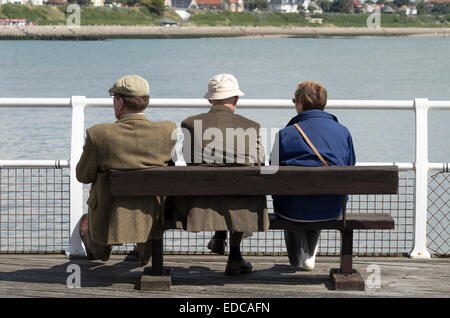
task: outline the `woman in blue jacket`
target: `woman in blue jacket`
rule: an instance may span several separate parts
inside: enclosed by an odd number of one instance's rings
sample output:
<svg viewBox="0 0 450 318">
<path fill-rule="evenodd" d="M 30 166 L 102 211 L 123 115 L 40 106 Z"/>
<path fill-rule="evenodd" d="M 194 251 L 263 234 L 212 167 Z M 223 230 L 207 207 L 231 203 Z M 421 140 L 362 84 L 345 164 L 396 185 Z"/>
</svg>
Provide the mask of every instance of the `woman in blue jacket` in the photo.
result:
<svg viewBox="0 0 450 318">
<path fill-rule="evenodd" d="M 312 81 L 307 81 L 298 84 L 293 101 L 298 115 L 291 119 L 285 128 L 280 131 L 274 147 L 278 147 L 279 161 L 279 166 L 320 166 L 325 165 L 344 166 L 355 165 L 355 154 L 351 135 L 347 128 L 340 124 L 335 116 L 324 111 L 327 100 L 327 91 L 322 84 Z M 288 196 L 272 195 L 275 213 L 280 217 L 295 222 L 310 222 L 336 219 L 342 215 L 343 196 L 329 195 L 312 196 L 310 195 Z M 320 231 L 306 230 L 307 231 L 295 232 L 285 231 L 285 241 L 288 253 L 290 264 L 294 266 L 301 266 L 307 270 L 314 269 Z M 272 151 L 271 163 L 275 164 L 276 151 Z M 305 138 L 310 140 L 312 147 L 308 144 Z M 318 154 L 311 148 L 316 147 Z"/>
</svg>

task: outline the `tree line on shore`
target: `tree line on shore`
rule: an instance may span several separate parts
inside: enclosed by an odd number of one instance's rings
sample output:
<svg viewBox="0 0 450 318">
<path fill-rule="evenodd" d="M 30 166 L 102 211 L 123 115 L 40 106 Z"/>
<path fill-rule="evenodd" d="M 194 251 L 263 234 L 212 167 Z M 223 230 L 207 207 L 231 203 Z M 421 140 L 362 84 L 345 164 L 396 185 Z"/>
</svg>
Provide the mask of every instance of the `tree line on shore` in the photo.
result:
<svg viewBox="0 0 450 318">
<path fill-rule="evenodd" d="M 365 0 L 364 4 L 383 5 L 389 6 L 395 9 L 398 9 L 404 6 L 415 6 L 417 10 L 417 15 L 446 15 L 450 14 L 450 3 L 440 2 L 431 3 L 424 0 L 410 1 L 412 0 Z M 316 0 L 315 4 L 322 9 L 324 13 L 339 13 L 354 14 L 363 13 L 362 7 L 357 5 L 358 1 L 352 0 Z M 163 0 L 105 0 L 105 6 L 121 5 L 127 7 L 138 7 L 145 8 L 151 14 L 162 16 L 167 8 L 165 6 Z M 244 2 L 246 10 L 252 12 L 266 12 L 270 11 L 269 0 L 248 0 Z M 82 6 L 90 6 L 92 0 L 66 0 L 70 4 L 74 3 Z M 304 13 L 305 8 L 299 4 L 298 8 L 299 14 Z M 310 8 L 309 12 L 314 12 L 313 8 Z M 4 4 L 3 6 L 12 5 L 10 4 Z"/>
<path fill-rule="evenodd" d="M 104 4 L 107 5 L 118 4 L 129 7 L 133 7 L 140 6 L 148 9 L 150 13 L 153 13 L 158 15 L 162 15 L 165 10 L 165 6 L 163 0 L 105 0 Z M 91 5 L 91 0 L 68 0 L 67 2 L 72 4 L 73 3 L 77 4 L 81 6 L 87 6 Z"/>
<path fill-rule="evenodd" d="M 423 0 L 414 1 L 408 0 L 366 0 L 364 3 L 368 4 L 385 5 L 398 9 L 404 6 L 415 6 L 419 15 L 426 14 L 436 14 L 441 15 L 450 14 L 450 3 L 434 3 L 431 5 Z M 357 6 L 354 0 L 317 0 L 316 3 L 324 12 L 331 13 L 362 13 L 361 7 Z M 269 4 L 268 0 L 253 0 L 245 2 L 246 9 L 253 11 L 269 11 Z M 305 9 L 301 6 L 298 7 L 300 12 Z M 313 7 L 309 11 L 314 12 Z"/>
<path fill-rule="evenodd" d="M 187 10 L 192 16 L 186 21 L 182 21 L 181 17 L 176 14 L 175 10 L 164 8 L 159 5 L 153 6 L 155 0 L 126 0 L 130 1 L 142 1 L 140 5 L 128 7 L 97 7 L 81 6 L 81 25 L 161 25 L 160 21 L 162 16 L 167 17 L 179 23 L 194 25 L 215 26 L 311 26 L 308 15 L 303 12 L 297 13 L 285 13 L 265 11 L 261 10 L 257 11 L 232 12 L 224 10 Z M 33 6 L 5 4 L 0 6 L 0 18 L 19 19 L 25 19 L 39 25 L 58 25 L 65 24 L 67 17 L 66 6 Z M 383 27 L 448 27 L 450 23 L 450 14 L 442 15 L 435 11 L 420 11 L 420 6 L 416 5 L 418 12 L 418 16 L 407 16 L 403 14 L 391 14 L 383 15 Z M 323 26 L 350 27 L 365 27 L 369 13 L 360 13 L 354 12 L 350 14 L 324 9 L 322 14 L 311 14 L 315 18 L 321 18 Z M 344 0 L 334 0 L 331 4 L 336 3 Z M 404 0 L 395 0 L 399 4 Z"/>
<path fill-rule="evenodd" d="M 364 3 L 382 5 L 387 5 L 393 8 L 400 8 L 403 6 L 407 6 L 414 5 L 417 10 L 417 14 L 421 15 L 426 14 L 434 14 L 441 15 L 450 14 L 450 3 L 434 3 L 431 5 L 423 0 L 414 1 L 408 0 L 366 0 Z M 316 3 L 325 13 L 362 13 L 361 8 L 357 6 L 354 0 L 317 0 Z M 148 9 L 150 13 L 162 15 L 166 9 L 163 0 L 105 0 L 105 5 L 119 4 L 129 7 L 133 7 L 140 6 Z M 245 8 L 249 11 L 269 11 L 269 0 L 252 0 L 250 1 L 245 1 Z M 91 4 L 91 0 L 68 0 L 68 3 L 78 3 L 76 4 L 87 6 Z M 300 12 L 305 9 L 301 6 L 298 7 Z"/>
</svg>

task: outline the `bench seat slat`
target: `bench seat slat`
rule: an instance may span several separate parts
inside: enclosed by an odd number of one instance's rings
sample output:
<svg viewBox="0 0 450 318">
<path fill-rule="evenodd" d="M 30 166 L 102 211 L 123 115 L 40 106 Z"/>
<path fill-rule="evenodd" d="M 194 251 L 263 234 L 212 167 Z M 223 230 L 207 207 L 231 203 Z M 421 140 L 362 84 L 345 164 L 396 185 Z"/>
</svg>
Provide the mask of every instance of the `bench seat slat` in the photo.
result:
<svg viewBox="0 0 450 318">
<path fill-rule="evenodd" d="M 394 219 L 389 214 L 371 213 L 352 213 L 346 215 L 346 229 L 350 230 L 367 229 L 394 229 Z M 271 213 L 269 216 L 270 220 L 270 229 L 274 230 L 279 229 L 285 229 L 294 231 L 301 229 L 334 229 L 338 230 L 343 228 L 343 223 L 341 219 L 319 222 L 313 222 L 297 223 L 285 220 L 282 219 Z M 174 223 L 170 220 L 165 220 L 165 229 L 175 229 Z"/>
<path fill-rule="evenodd" d="M 373 213 L 346 213 L 346 223 L 345 228 L 348 230 L 373 229 L 385 229 L 387 230 L 394 229 L 394 220 L 391 215 L 387 214 Z M 281 219 L 272 213 L 270 216 L 270 229 L 286 229 L 294 231 L 301 229 L 334 229 L 338 230 L 343 228 L 343 223 L 342 219 L 333 220 L 329 221 L 297 223 Z"/>
<path fill-rule="evenodd" d="M 171 196 L 230 195 L 263 195 L 267 194 L 284 195 L 314 195 L 333 194 L 337 195 L 354 194 L 398 194 L 398 167 L 394 166 L 381 167 L 377 166 L 351 166 L 311 167 L 281 166 L 276 174 L 261 174 L 261 167 L 219 167 L 190 166 L 186 167 L 160 167 L 138 170 L 110 170 L 111 196 L 142 196 L 165 195 Z"/>
</svg>

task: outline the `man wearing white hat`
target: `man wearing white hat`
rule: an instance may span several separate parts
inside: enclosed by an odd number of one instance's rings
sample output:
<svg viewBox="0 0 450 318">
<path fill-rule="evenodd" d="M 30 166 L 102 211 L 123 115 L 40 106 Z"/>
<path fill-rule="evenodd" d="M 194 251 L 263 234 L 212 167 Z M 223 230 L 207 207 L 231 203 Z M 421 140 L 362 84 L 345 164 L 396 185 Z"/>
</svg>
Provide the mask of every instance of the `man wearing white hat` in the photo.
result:
<svg viewBox="0 0 450 318">
<path fill-rule="evenodd" d="M 261 165 L 264 161 L 264 150 L 259 141 L 259 124 L 235 113 L 236 107 L 239 97 L 244 95 L 239 86 L 237 79 L 232 74 L 219 74 L 212 77 L 208 83 L 208 91 L 204 96 L 212 106 L 209 112 L 192 116 L 184 120 L 181 124 L 184 134 L 183 149 L 185 162 L 192 164 L 222 166 L 227 165 Z M 265 196 L 205 196 L 203 197 L 175 197 L 172 202 L 171 209 L 175 221 L 178 227 L 194 232 L 201 231 L 217 231 L 207 247 L 214 253 L 221 254 L 225 253 L 227 231 L 230 231 L 230 252 L 225 272 L 228 276 L 251 272 L 253 266 L 242 258 L 240 247 L 244 232 L 267 231 L 269 226 L 269 220 Z"/>
</svg>

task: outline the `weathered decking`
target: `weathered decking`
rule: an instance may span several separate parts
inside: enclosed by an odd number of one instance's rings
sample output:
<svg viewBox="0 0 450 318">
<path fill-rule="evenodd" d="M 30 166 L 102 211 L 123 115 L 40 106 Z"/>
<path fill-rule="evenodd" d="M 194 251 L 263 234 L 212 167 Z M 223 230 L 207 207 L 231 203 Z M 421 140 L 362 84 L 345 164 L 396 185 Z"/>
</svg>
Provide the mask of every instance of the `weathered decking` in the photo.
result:
<svg viewBox="0 0 450 318">
<path fill-rule="evenodd" d="M 450 297 L 450 258 L 436 258 L 429 260 L 416 260 L 405 258 L 360 257 L 354 259 L 354 266 L 366 280 L 372 272 L 368 272 L 368 266 L 372 264 L 380 266 L 381 272 L 381 288 L 362 292 L 339 292 L 328 289 L 328 274 L 331 267 L 339 268 L 339 259 L 335 257 L 318 257 L 316 270 L 310 273 L 289 266 L 286 256 L 276 257 L 266 256 L 245 258 L 253 263 L 254 273 L 233 277 L 223 275 L 227 256 L 193 256 L 165 255 L 165 265 L 173 268 L 172 290 L 168 292 L 153 292 L 136 290 L 142 270 L 134 258 L 120 255 L 113 255 L 110 261 L 105 263 L 83 259 L 68 259 L 63 255 L 52 255 L 0 254 L 0 297 L 165 297 L 250 297 L 255 298 L 276 297 L 446 297 Z M 65 283 L 69 275 L 66 271 L 69 264 L 78 264 L 81 269 L 81 288 L 68 288 Z"/>
</svg>

